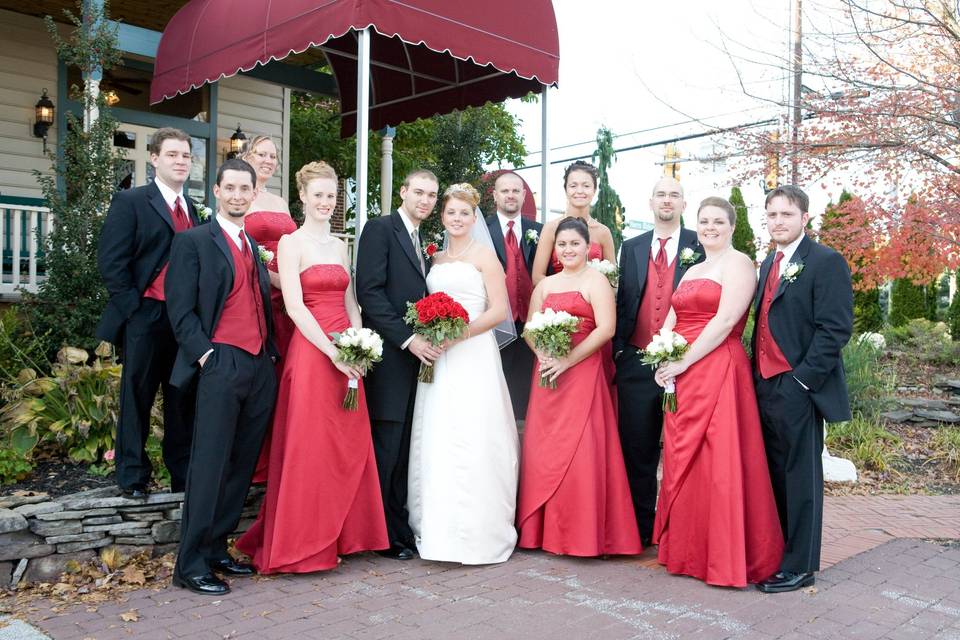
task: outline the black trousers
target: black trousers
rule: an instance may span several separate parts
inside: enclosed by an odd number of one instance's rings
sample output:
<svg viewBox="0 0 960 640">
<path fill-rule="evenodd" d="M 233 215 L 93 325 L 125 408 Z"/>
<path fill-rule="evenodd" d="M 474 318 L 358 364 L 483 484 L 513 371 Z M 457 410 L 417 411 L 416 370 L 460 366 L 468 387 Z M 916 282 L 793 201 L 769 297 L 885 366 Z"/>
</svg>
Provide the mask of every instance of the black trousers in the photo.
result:
<svg viewBox="0 0 960 640">
<path fill-rule="evenodd" d="M 391 544 L 400 543 L 415 549 L 413 532 L 409 524 L 409 515 L 406 507 L 410 443 L 413 414 L 417 385 L 413 385 L 408 401 L 406 416 L 404 422 L 377 420 L 371 421 L 372 437 L 377 466 L 389 540 Z"/>
<path fill-rule="evenodd" d="M 524 420 L 529 400 L 535 356 L 521 335 L 525 324 L 521 321 L 516 322 L 517 339 L 500 351 L 502 366 L 509 392 L 515 420 Z"/>
<path fill-rule="evenodd" d="M 121 376 L 119 413 L 116 437 L 116 481 L 122 489 L 138 484 L 148 485 L 153 468 L 144 448 L 150 431 L 150 414 L 158 389 L 162 387 L 163 397 L 164 432 L 162 446 L 164 463 L 171 474 L 172 491 L 182 491 L 185 484 L 191 444 L 195 389 L 191 388 L 180 390 L 168 383 L 178 347 L 167 315 L 165 302 L 144 298 L 140 306 L 126 323 L 122 350 L 123 366 Z"/>
<path fill-rule="evenodd" d="M 822 450 L 823 446 L 823 417 L 817 409 L 810 394 L 787 372 L 766 380 L 755 375 L 756 390 L 769 471 L 781 525 L 785 540 L 785 550 L 780 569 L 800 573 L 819 571 L 821 544 L 823 498 Z"/>
<path fill-rule="evenodd" d="M 662 399 L 663 389 L 654 381 L 654 369 L 642 363 L 637 348 L 628 345 L 616 360 L 616 382 L 618 391 L 619 419 L 619 432 L 626 470 L 641 539 L 646 543 L 652 536 L 658 490 L 657 471 L 661 455 L 660 442 L 663 424 Z"/>
<path fill-rule="evenodd" d="M 266 431 L 270 421 L 276 397 L 277 384 L 272 360 L 262 351 L 257 357 L 229 345 L 215 344 L 214 350 L 201 370 L 197 388 L 197 426 L 193 440 L 183 511 L 179 552 L 175 572 L 182 577 L 195 577 L 209 572 L 208 561 L 227 558 L 227 537 L 237 526 Z"/>
</svg>

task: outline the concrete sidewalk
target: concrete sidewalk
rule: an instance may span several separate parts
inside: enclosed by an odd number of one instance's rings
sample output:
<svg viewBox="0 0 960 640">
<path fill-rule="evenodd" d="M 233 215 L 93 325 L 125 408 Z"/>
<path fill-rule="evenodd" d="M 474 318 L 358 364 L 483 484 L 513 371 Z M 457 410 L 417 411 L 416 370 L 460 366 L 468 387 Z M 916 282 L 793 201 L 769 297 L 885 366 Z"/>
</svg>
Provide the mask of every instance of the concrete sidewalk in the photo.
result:
<svg viewBox="0 0 960 640">
<path fill-rule="evenodd" d="M 232 580 L 234 592 L 220 600 L 204 598 L 173 587 L 129 593 L 125 601 L 89 611 L 80 606 L 58 615 L 39 610 L 30 621 L 54 639 L 169 638 L 347 638 L 351 639 L 498 638 L 550 639 L 687 638 L 960 638 L 960 547 L 913 538 L 960 538 L 960 496 L 914 497 L 828 497 L 825 513 L 824 569 L 812 590 L 769 596 L 755 591 L 709 587 L 694 579 L 669 575 L 656 564 L 653 550 L 639 557 L 606 560 L 562 558 L 539 552 L 518 552 L 505 564 L 487 567 L 464 567 L 418 560 L 399 562 L 368 554 L 348 558 L 337 570 L 320 574 Z M 137 622 L 124 622 L 119 615 L 134 609 L 139 614 Z"/>
</svg>

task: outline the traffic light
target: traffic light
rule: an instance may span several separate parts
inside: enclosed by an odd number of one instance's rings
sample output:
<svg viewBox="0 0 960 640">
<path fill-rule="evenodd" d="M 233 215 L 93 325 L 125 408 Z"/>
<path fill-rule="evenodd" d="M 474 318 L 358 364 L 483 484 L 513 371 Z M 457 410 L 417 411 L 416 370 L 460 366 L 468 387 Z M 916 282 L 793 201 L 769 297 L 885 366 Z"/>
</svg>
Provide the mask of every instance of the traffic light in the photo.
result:
<svg viewBox="0 0 960 640">
<path fill-rule="evenodd" d="M 675 142 L 666 143 L 664 154 L 664 176 L 673 178 L 679 180 L 680 176 L 680 168 L 679 163 L 680 155 L 678 147 Z"/>
<path fill-rule="evenodd" d="M 779 140 L 779 132 L 775 131 L 770 134 L 771 147 L 766 154 L 765 163 L 764 192 L 767 193 L 777 188 L 779 181 L 779 166 L 780 162 L 778 142 Z"/>
</svg>

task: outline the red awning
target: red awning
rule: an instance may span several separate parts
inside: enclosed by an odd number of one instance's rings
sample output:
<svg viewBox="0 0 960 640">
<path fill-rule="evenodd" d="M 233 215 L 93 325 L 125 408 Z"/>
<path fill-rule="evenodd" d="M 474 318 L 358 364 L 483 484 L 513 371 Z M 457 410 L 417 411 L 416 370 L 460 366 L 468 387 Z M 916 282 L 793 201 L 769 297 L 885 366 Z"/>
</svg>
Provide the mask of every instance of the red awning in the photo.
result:
<svg viewBox="0 0 960 640">
<path fill-rule="evenodd" d="M 346 136 L 355 133 L 357 30 L 372 26 L 371 57 L 370 129 L 522 95 L 557 83 L 559 60 L 558 34 L 551 0 L 487 0 L 483 2 L 440 0 L 280 0 L 239 4 L 233 0 L 191 0 L 176 13 L 165 29 L 158 48 L 151 91 L 152 104 L 200 86 L 313 47 L 321 47 L 332 67 L 339 90 L 343 114 L 342 131 Z"/>
</svg>

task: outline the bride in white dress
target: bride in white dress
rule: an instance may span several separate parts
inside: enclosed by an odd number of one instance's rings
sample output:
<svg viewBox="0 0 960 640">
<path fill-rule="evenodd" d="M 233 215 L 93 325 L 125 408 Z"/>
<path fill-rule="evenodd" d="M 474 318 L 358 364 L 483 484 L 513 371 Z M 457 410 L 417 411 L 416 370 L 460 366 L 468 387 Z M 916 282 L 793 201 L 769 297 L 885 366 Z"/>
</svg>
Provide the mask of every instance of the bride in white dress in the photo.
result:
<svg viewBox="0 0 960 640">
<path fill-rule="evenodd" d="M 434 381 L 418 385 L 411 437 L 408 485 L 408 511 L 419 554 L 423 559 L 474 564 L 504 563 L 510 556 L 518 539 L 514 525 L 518 475 L 519 444 L 510 398 L 502 371 L 498 345 L 499 332 L 514 328 L 509 316 L 504 272 L 490 242 L 478 230 L 487 228 L 474 212 L 480 197 L 469 183 L 449 186 L 444 194 L 441 215 L 449 243 L 445 250 L 435 255 L 426 281 L 430 292 L 443 291 L 460 303 L 470 315 L 469 329 L 460 340 L 448 343 L 435 365 Z"/>
</svg>

